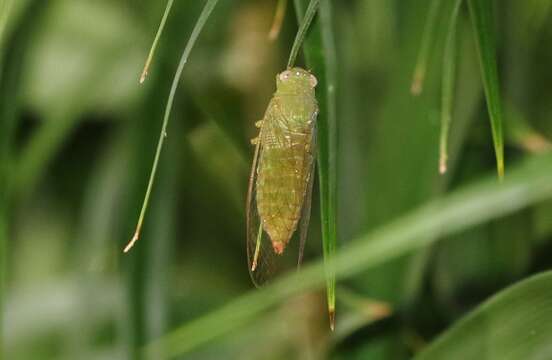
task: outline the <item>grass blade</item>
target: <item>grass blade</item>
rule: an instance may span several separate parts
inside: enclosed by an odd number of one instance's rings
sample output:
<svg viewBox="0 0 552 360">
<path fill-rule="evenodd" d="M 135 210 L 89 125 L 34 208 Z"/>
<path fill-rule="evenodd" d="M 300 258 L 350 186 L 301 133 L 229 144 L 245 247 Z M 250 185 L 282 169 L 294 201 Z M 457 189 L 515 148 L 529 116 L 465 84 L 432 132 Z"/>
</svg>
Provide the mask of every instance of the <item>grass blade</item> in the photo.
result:
<svg viewBox="0 0 552 360">
<path fill-rule="evenodd" d="M 505 126 L 505 135 L 507 141 L 519 148 L 530 153 L 538 154 L 552 150 L 552 143 L 542 134 L 535 129 L 520 112 L 511 105 L 506 107 L 507 111 Z"/>
<path fill-rule="evenodd" d="M 425 78 L 431 47 L 434 42 L 436 25 L 438 18 L 438 12 L 441 4 L 441 0 L 432 0 L 428 12 L 422 36 L 422 40 L 418 54 L 415 68 L 411 85 L 411 93 L 414 95 L 419 95 L 423 90 L 423 86 Z"/>
<path fill-rule="evenodd" d="M 320 23 L 324 55 L 326 62 L 326 76 L 327 128 L 326 139 L 319 135 L 319 160 L 318 164 L 321 195 L 320 201 L 321 209 L 323 248 L 324 257 L 326 264 L 325 268 L 326 274 L 327 299 L 330 318 L 330 325 L 333 331 L 335 327 L 336 277 L 335 271 L 331 260 L 335 254 L 337 238 L 337 130 L 336 87 L 336 54 L 333 35 L 331 2 L 327 0 L 323 0 L 320 9 Z"/>
<path fill-rule="evenodd" d="M 494 30 L 493 12 L 492 0 L 468 0 L 469 8 L 476 40 L 487 106 L 491 124 L 497 167 L 498 179 L 502 179 L 504 175 L 504 144 L 502 127 L 503 119 L 503 111 L 501 101 L 496 56 Z"/>
<path fill-rule="evenodd" d="M 442 92 L 441 105 L 441 125 L 440 142 L 439 173 L 444 174 L 447 170 L 447 160 L 448 136 L 450 128 L 450 124 L 452 115 L 454 91 L 455 86 L 457 45 L 456 36 L 457 20 L 460 7 L 462 0 L 456 0 L 451 16 L 446 41 L 443 59 Z"/>
<path fill-rule="evenodd" d="M 167 128 L 176 92 L 184 67 L 188 60 L 190 54 L 205 24 L 219 0 L 208 0 L 203 9 L 194 27 L 190 37 L 184 49 L 176 72 L 172 83 L 164 115 L 162 127 L 160 133 L 157 147 L 147 188 L 135 232 L 132 238 L 123 251 L 128 252 L 139 238 L 143 222 L 148 205 L 158 165 L 161 152 L 167 133 Z"/>
<path fill-rule="evenodd" d="M 550 358 L 550 339 L 552 311 L 552 272 L 548 271 L 528 278 L 498 293 L 481 305 L 434 341 L 429 346 L 416 356 L 416 360 L 449 359 L 503 359 L 507 358 L 524 359 Z"/>
<path fill-rule="evenodd" d="M 336 102 L 335 98 L 336 78 L 336 60 L 333 35 L 331 13 L 331 6 L 329 1 L 323 0 L 320 5 L 319 21 L 313 25 L 309 34 L 306 38 L 304 50 L 307 64 L 317 76 L 319 81 L 318 97 L 320 108 L 320 112 L 317 124 L 318 165 L 322 230 L 323 252 L 326 265 L 325 267 L 328 311 L 331 329 L 335 326 L 336 281 L 335 272 L 331 265 L 331 259 L 335 253 L 337 236 L 336 218 L 337 214 L 337 141 Z M 295 0 L 297 16 L 300 18 L 304 11 L 303 0 Z M 307 10 L 312 8 L 313 1 L 311 1 Z"/>
<path fill-rule="evenodd" d="M 290 68 L 294 66 L 299 50 L 305 38 L 306 34 L 315 15 L 317 11 L 319 6 L 320 0 L 311 0 L 306 11 L 304 13 L 303 19 L 301 23 L 295 38 L 289 58 L 287 68 Z M 303 11 L 297 13 L 302 15 Z M 296 3 L 296 9 L 297 7 L 297 0 Z"/>
<path fill-rule="evenodd" d="M 168 0 L 162 19 L 155 37 L 153 42 L 149 53 L 144 67 L 140 79 L 141 85 L 145 80 L 148 74 L 151 63 L 157 47 L 158 42 L 164 29 L 167 19 L 172 7 L 174 0 Z"/>
<path fill-rule="evenodd" d="M 277 39 L 281 30 L 287 6 L 287 0 L 279 0 L 277 6 L 272 26 L 271 27 L 269 34 L 269 39 L 273 41 Z"/>
<path fill-rule="evenodd" d="M 350 242 L 348 247 L 337 253 L 333 260 L 338 278 L 346 278 L 377 266 L 429 245 L 460 231 L 514 212 L 531 205 L 552 198 L 552 154 L 530 159 L 512 170 L 509 176 L 499 187 L 491 177 L 460 189 L 449 195 L 431 202 L 396 220 Z M 325 281 L 324 264 L 321 260 L 313 264 L 305 266 L 301 272 L 293 273 L 262 289 L 250 292 L 212 312 L 180 327 L 147 347 L 146 353 L 154 353 L 160 349 L 165 350 L 163 356 L 174 356 L 185 353 L 218 337 L 232 332 L 273 306 L 298 293 L 321 286 Z M 441 236 L 434 236 L 438 232 Z"/>
</svg>

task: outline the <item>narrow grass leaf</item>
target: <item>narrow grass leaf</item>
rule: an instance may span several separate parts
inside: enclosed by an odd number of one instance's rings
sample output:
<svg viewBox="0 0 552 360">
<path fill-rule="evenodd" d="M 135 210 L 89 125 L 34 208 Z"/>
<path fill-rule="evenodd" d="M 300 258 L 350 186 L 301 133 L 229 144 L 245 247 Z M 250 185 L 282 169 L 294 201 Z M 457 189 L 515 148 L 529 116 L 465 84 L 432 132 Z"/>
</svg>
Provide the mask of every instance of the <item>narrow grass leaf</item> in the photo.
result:
<svg viewBox="0 0 552 360">
<path fill-rule="evenodd" d="M 415 360 L 452 359 L 479 359 L 483 360 L 516 359 L 548 359 L 552 357 L 551 339 L 552 327 L 552 271 L 535 275 L 504 290 L 495 295 L 458 322 L 450 329 L 445 332 L 420 353 L 416 356 Z"/>
<path fill-rule="evenodd" d="M 510 104 L 506 105 L 505 128 L 505 137 L 508 142 L 527 152 L 536 154 L 546 152 L 552 150 L 552 143 L 542 134 L 534 128 L 523 114 L 516 109 Z"/>
<path fill-rule="evenodd" d="M 498 176 L 501 180 L 504 175 L 504 144 L 502 127 L 503 119 L 503 111 L 501 101 L 498 75 L 495 45 L 496 41 L 494 35 L 494 23 L 493 19 L 494 15 L 492 0 L 468 0 L 473 29 L 475 35 L 480 63 L 483 83 L 485 92 L 487 107 L 490 119 L 496 159 Z"/>
<path fill-rule="evenodd" d="M 269 34 L 269 39 L 273 41 L 277 39 L 280 33 L 285 15 L 287 7 L 287 0 L 279 0 L 277 6 L 275 13 L 274 19 Z"/>
<path fill-rule="evenodd" d="M 429 59 L 429 54 L 432 46 L 435 40 L 436 33 L 435 30 L 438 18 L 438 14 L 442 0 L 432 0 L 428 12 L 423 31 L 421 43 L 417 58 L 411 86 L 411 93 L 414 95 L 418 95 L 422 93 Z"/>
<path fill-rule="evenodd" d="M 326 276 L 327 298 L 330 317 L 330 325 L 333 330 L 335 326 L 336 278 L 335 270 L 331 260 L 335 254 L 337 238 L 337 151 L 337 119 L 336 96 L 336 53 L 333 33 L 331 4 L 329 0 L 323 0 L 320 10 L 320 23 L 326 72 L 327 139 L 321 139 L 320 143 L 324 140 L 322 155 L 319 159 L 318 167 L 321 192 L 321 216 L 323 227 L 322 233 Z"/>
<path fill-rule="evenodd" d="M 311 0 L 306 11 L 305 11 L 293 44 L 290 54 L 287 67 L 290 68 L 294 66 L 298 53 L 304 40 L 311 23 L 317 11 L 319 6 L 320 0 Z M 297 13 L 299 14 L 303 14 L 303 11 Z M 297 7 L 297 0 L 296 3 L 296 9 Z"/>
<path fill-rule="evenodd" d="M 393 314 L 393 309 L 391 304 L 374 299 L 368 298 L 345 287 L 339 285 L 340 303 L 349 310 L 341 312 L 341 318 L 338 326 L 332 337 L 332 344 L 335 346 L 349 337 L 355 332 Z"/>
<path fill-rule="evenodd" d="M 333 260 L 338 278 L 350 277 L 434 243 L 452 234 L 514 212 L 533 204 L 552 198 L 552 154 L 532 158 L 513 169 L 508 178 L 498 186 L 491 177 L 460 189 L 449 195 L 431 202 L 388 224 L 350 242 L 348 247 L 337 253 Z M 266 311 L 275 305 L 301 292 L 319 287 L 325 282 L 324 262 L 319 261 L 303 268 L 301 272 L 293 273 L 262 289 L 250 292 L 205 315 L 182 326 L 147 347 L 146 353 L 157 353 L 161 348 L 165 357 L 180 355 L 221 336 L 228 334 L 254 319 L 257 315 Z"/>
<path fill-rule="evenodd" d="M 320 4 L 319 21 L 314 23 L 305 41 L 304 51 L 307 64 L 317 76 L 319 81 L 318 99 L 320 107 L 320 113 L 317 125 L 318 163 L 323 251 L 326 266 L 325 267 L 328 310 L 331 329 L 335 327 L 336 277 L 330 260 L 335 253 L 337 236 L 337 133 L 335 87 L 336 89 L 336 55 L 333 34 L 331 5 L 329 1 L 323 0 Z M 296 0 L 295 5 L 298 17 L 302 17 L 305 1 Z M 310 9 L 313 2 L 311 1 L 309 7 Z"/>
<path fill-rule="evenodd" d="M 190 37 L 184 49 L 176 72 L 171 87 L 165 110 L 162 127 L 160 133 L 157 147 L 148 184 L 136 229 L 132 238 L 123 251 L 128 252 L 139 238 L 143 222 L 148 205 L 151 192 L 155 178 L 160 156 L 164 141 L 167 136 L 167 128 L 177 88 L 184 68 L 188 60 L 190 54 L 203 28 L 214 8 L 217 4 L 219 0 L 208 0 L 203 9 L 194 27 Z"/>
<path fill-rule="evenodd" d="M 441 103 L 441 124 L 440 143 L 439 150 L 440 154 L 439 159 L 439 171 L 442 175 L 447 172 L 448 146 L 448 138 L 453 108 L 453 103 L 456 71 L 457 41 L 456 42 L 457 20 L 459 11 L 462 0 L 456 0 L 452 12 L 450 19 L 446 41 L 443 59 L 442 92 Z"/>
<path fill-rule="evenodd" d="M 144 67 L 140 79 L 140 83 L 144 82 L 148 74 L 150 66 L 156 50 L 158 42 L 164 29 L 166 21 L 171 10 L 174 0 L 168 0 L 162 19 L 155 37 L 150 50 Z"/>
</svg>

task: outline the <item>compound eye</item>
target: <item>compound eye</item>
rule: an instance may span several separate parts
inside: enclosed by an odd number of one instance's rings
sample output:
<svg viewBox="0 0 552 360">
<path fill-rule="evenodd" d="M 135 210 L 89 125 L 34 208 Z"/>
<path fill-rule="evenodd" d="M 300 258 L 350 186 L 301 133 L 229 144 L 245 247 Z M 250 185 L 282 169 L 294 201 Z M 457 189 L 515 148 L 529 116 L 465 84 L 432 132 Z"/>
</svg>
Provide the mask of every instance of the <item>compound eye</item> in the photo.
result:
<svg viewBox="0 0 552 360">
<path fill-rule="evenodd" d="M 316 87 L 318 82 L 315 76 L 311 74 L 309 79 L 311 87 L 314 88 Z"/>
<path fill-rule="evenodd" d="M 283 72 L 279 75 L 281 81 L 284 81 L 288 79 L 291 75 L 291 71 L 287 70 Z"/>
</svg>

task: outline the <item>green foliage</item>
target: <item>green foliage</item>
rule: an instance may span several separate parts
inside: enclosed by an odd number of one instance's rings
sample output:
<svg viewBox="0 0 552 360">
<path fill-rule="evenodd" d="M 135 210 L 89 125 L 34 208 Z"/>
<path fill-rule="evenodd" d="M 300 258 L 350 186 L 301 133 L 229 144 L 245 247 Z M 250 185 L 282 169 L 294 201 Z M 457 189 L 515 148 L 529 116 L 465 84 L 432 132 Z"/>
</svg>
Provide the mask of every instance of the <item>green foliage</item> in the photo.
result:
<svg viewBox="0 0 552 360">
<path fill-rule="evenodd" d="M 479 306 L 467 316 L 443 334 L 419 354 L 416 359 L 428 360 L 433 359 L 464 359 L 468 358 L 489 359 L 512 359 L 549 358 L 552 352 L 550 348 L 550 333 L 552 329 L 550 322 L 540 320 L 550 318 L 552 314 L 552 295 L 550 286 L 552 279 L 552 272 L 544 272 L 522 281 L 500 292 Z"/>
<path fill-rule="evenodd" d="M 498 358 L 526 359 L 536 354 L 549 358 L 550 284 L 552 225 L 551 89 L 550 1 L 469 1 L 407 0 L 313 1 L 310 26 L 298 31 L 311 0 L 296 0 L 287 7 L 278 39 L 268 39 L 272 22 L 283 1 L 178 1 L 0 0 L 0 270 L 2 315 L 1 356 L 6 359 L 129 359 L 170 357 L 188 359 L 319 359 Z M 319 81 L 318 176 L 314 186 L 312 218 L 303 267 L 260 290 L 253 288 L 247 272 L 244 207 L 253 150 L 249 143 L 274 91 L 274 76 L 286 67 L 292 47 L 297 65 L 313 71 Z M 164 142 L 141 239 L 127 255 L 121 251 L 134 230 L 159 139 Z M 162 17 L 163 34 L 158 36 L 147 80 L 141 86 L 138 80 Z M 441 116 L 445 121 L 447 173 L 438 173 Z M 409 89 L 419 66 L 423 67 L 423 92 L 413 97 Z M 503 164 L 502 148 L 507 157 L 508 172 L 500 183 L 492 173 Z M 335 331 L 329 331 L 327 309 L 337 304 Z M 157 136 L 164 122 L 168 137 Z"/>
<path fill-rule="evenodd" d="M 443 236 L 454 233 L 497 217 L 503 216 L 532 204 L 552 197 L 552 156 L 548 155 L 525 164 L 512 172 L 508 180 L 498 187 L 489 179 L 460 190 L 440 200 L 428 204 L 397 220 L 351 242 L 348 248 L 341 251 L 334 257 L 332 265 L 340 278 L 349 277 L 415 250 L 439 239 L 433 235 L 438 232 Z M 309 265 L 299 272 L 253 294 L 247 294 L 213 312 L 186 325 L 151 345 L 147 350 L 154 353 L 165 352 L 163 356 L 170 357 L 179 355 L 242 326 L 270 307 L 296 294 L 321 285 L 324 280 L 323 261 Z"/>
</svg>

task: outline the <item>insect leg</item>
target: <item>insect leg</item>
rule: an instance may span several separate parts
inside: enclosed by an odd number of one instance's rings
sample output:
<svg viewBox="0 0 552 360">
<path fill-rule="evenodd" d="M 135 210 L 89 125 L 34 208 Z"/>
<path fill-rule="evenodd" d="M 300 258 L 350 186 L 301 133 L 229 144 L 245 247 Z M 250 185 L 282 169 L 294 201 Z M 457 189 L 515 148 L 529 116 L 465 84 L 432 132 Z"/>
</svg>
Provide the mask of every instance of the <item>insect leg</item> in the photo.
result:
<svg viewBox="0 0 552 360">
<path fill-rule="evenodd" d="M 251 270 L 252 272 L 256 270 L 258 258 L 260 250 L 260 246 L 262 235 L 262 222 L 260 222 L 257 238 L 256 242 L 256 246 L 254 256 L 252 263 Z"/>
</svg>

